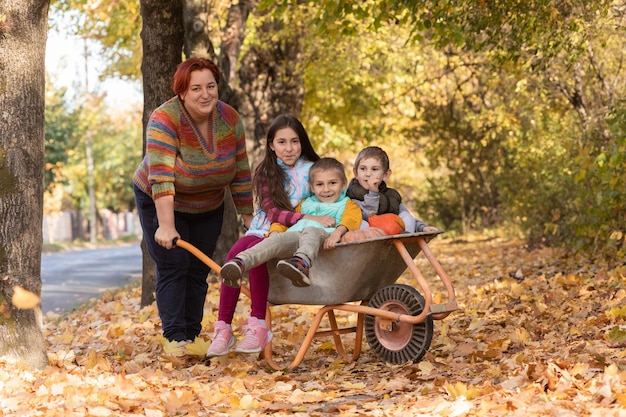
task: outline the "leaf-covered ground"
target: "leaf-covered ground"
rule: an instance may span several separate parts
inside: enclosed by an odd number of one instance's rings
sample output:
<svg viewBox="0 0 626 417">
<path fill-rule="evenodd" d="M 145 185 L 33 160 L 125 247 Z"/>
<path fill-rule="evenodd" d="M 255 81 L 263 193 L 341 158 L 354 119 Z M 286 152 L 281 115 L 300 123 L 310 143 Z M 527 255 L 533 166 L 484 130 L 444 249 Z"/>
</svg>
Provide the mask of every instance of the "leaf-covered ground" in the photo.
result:
<svg viewBox="0 0 626 417">
<path fill-rule="evenodd" d="M 578 257 L 564 257 L 552 249 L 527 250 L 517 241 L 494 239 L 458 242 L 437 238 L 430 247 L 454 283 L 460 310 L 437 322 L 430 350 L 420 364 L 390 365 L 379 360 L 364 341 L 361 357 L 350 364 L 340 359 L 329 339 L 316 341 L 299 367 L 289 372 L 271 370 L 257 355 L 232 355 L 205 363 L 198 356 L 206 351 L 217 312 L 219 286 L 212 282 L 206 304 L 204 332 L 185 352 L 163 343 L 155 306 L 140 309 L 140 289 L 133 288 L 105 297 L 90 308 L 59 318 L 45 317 L 50 367 L 33 372 L 5 362 L 0 368 L 0 416 L 252 416 L 265 415 L 288 416 L 569 416 L 626 416 L 625 325 L 626 309 L 626 266 L 609 266 Z M 274 307 L 275 353 L 291 361 L 317 308 L 294 305 Z M 416 261 L 436 292 L 441 292 L 428 264 L 420 254 Z M 242 299 L 234 326 L 242 326 L 249 312 L 248 299 Z M 355 321 L 354 314 L 338 314 L 343 322 Z M 408 273 L 399 280 L 417 287 Z"/>
</svg>

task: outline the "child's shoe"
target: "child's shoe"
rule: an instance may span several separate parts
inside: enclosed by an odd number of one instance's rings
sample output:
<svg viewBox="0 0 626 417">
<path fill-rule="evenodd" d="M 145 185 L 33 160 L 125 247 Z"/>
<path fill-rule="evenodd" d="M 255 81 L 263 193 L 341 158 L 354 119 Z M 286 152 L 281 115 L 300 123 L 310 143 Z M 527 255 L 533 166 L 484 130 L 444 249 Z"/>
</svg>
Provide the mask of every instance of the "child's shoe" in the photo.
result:
<svg viewBox="0 0 626 417">
<path fill-rule="evenodd" d="M 193 342 L 192 340 L 188 339 L 186 340 L 176 342 L 178 343 L 178 347 L 182 348 L 189 344 L 192 344 Z"/>
<path fill-rule="evenodd" d="M 223 321 L 217 321 L 214 326 L 213 340 L 205 356 L 209 358 L 226 355 L 236 343 L 236 339 L 233 334 L 231 326 Z"/>
<path fill-rule="evenodd" d="M 245 335 L 244 337 L 235 349 L 235 352 L 242 353 L 254 353 L 261 352 L 266 345 L 273 339 L 273 333 L 268 329 L 267 325 L 263 324 L 255 317 L 250 317 L 248 320 L 248 325 L 243 326 L 243 328 Z"/>
<path fill-rule="evenodd" d="M 235 257 L 228 262 L 223 265 L 221 269 L 220 274 L 223 279 L 224 284 L 230 287 L 237 288 L 241 287 L 241 279 L 242 279 L 245 267 L 244 262 L 240 259 Z"/>
<path fill-rule="evenodd" d="M 280 260 L 277 264 L 277 271 L 282 275 L 290 279 L 295 287 L 305 287 L 310 286 L 309 271 L 309 266 L 305 260 L 297 256 L 295 256 L 288 259 Z"/>
</svg>

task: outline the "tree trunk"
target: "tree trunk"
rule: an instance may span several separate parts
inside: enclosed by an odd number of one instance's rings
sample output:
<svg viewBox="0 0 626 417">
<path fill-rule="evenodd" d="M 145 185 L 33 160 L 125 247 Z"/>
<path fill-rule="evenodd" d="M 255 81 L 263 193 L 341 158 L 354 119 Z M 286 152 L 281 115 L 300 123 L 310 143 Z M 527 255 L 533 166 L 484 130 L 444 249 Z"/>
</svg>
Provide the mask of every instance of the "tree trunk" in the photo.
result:
<svg viewBox="0 0 626 417">
<path fill-rule="evenodd" d="M 203 57 L 215 62 L 217 57 L 214 47 L 210 39 L 210 28 L 208 22 L 209 17 L 213 14 L 218 14 L 220 11 L 212 11 L 210 7 L 215 6 L 212 1 L 204 0 L 183 0 L 183 19 L 185 31 L 184 40 L 184 52 L 186 57 Z"/>
<path fill-rule="evenodd" d="M 143 47 L 142 70 L 144 99 L 143 124 L 143 149 L 145 154 L 146 142 L 146 126 L 151 113 L 161 104 L 174 95 L 171 88 L 173 78 L 177 65 L 181 62 L 184 37 L 184 32 L 182 16 L 183 8 L 181 1 L 159 0 L 141 0 L 142 29 L 141 34 Z M 155 265 L 148 253 L 144 242 L 142 242 L 143 265 L 141 306 L 145 306 L 154 302 L 155 276 Z"/>
<path fill-rule="evenodd" d="M 0 0 L 0 98 L 0 192 L 0 312 L 0 356 L 11 361 L 23 362 L 32 368 L 44 368 L 48 363 L 42 328 L 41 304 L 37 300 L 41 293 L 41 269 L 43 201 L 44 144 L 45 75 L 45 50 L 47 34 L 49 0 Z M 34 294 L 32 306 L 27 302 L 13 304 L 15 291 L 18 286 Z"/>
<path fill-rule="evenodd" d="M 239 111 L 245 116 L 244 124 L 254 130 L 247 136 L 250 162 L 253 169 L 264 156 L 265 136 L 269 125 L 274 118 L 282 113 L 300 114 L 304 97 L 303 81 L 298 70 L 301 64 L 302 55 L 300 41 L 304 35 L 300 33 L 291 34 L 291 36 L 279 36 L 280 40 L 275 39 L 277 33 L 281 32 L 284 25 L 283 21 L 273 17 L 272 10 L 268 10 L 267 14 L 262 20 L 262 24 L 256 28 L 256 39 L 242 59 L 241 67 L 238 72 L 241 91 L 245 98 L 244 104 Z M 296 26 L 292 30 L 299 31 Z"/>
</svg>

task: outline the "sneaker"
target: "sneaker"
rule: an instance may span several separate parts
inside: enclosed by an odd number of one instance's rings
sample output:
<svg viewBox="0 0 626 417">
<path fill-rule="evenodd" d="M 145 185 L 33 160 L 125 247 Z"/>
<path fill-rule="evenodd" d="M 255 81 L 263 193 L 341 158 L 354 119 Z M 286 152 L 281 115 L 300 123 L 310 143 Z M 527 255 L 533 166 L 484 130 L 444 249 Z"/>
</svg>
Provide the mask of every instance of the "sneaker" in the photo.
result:
<svg viewBox="0 0 626 417">
<path fill-rule="evenodd" d="M 185 353 L 185 346 L 194 342 L 190 340 L 182 340 L 180 341 L 174 341 L 168 342 L 166 349 L 166 352 L 172 352 L 180 349 L 181 350 Z"/>
<path fill-rule="evenodd" d="M 228 262 L 223 265 L 221 269 L 220 274 L 223 279 L 224 284 L 230 287 L 237 288 L 241 287 L 241 280 L 243 276 L 244 268 L 245 268 L 244 263 L 241 259 L 237 258 L 233 258 Z"/>
<path fill-rule="evenodd" d="M 214 326 L 213 340 L 205 356 L 209 358 L 226 355 L 235 344 L 236 343 L 236 339 L 233 334 L 231 326 L 222 321 L 217 321 Z"/>
<path fill-rule="evenodd" d="M 255 317 L 250 317 L 248 320 L 248 325 L 243 326 L 243 328 L 245 335 L 244 337 L 235 349 L 235 352 L 242 353 L 254 353 L 261 352 L 266 345 L 273 339 L 273 333 L 269 330 L 267 326 L 259 322 L 259 320 Z"/>
<path fill-rule="evenodd" d="M 185 346 L 193 343 L 193 341 L 189 339 L 181 341 L 179 341 L 177 343 L 179 348 L 183 348 Z"/>
<path fill-rule="evenodd" d="M 299 287 L 305 287 L 310 286 L 309 271 L 309 267 L 304 259 L 296 256 L 283 260 L 281 260 L 277 263 L 277 272 L 291 280 L 294 286 Z"/>
</svg>

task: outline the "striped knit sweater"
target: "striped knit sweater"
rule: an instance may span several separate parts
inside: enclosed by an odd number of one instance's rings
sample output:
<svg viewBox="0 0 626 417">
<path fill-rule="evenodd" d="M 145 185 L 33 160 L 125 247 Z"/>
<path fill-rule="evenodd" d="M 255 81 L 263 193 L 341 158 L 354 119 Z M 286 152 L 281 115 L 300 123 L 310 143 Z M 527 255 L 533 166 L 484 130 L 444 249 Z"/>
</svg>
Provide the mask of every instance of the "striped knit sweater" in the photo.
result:
<svg viewBox="0 0 626 417">
<path fill-rule="evenodd" d="M 135 173 L 133 179 L 134 183 L 155 200 L 163 196 L 174 195 L 174 211 L 193 214 L 203 213 L 217 209 L 224 201 L 225 187 L 229 187 L 238 213 L 249 214 L 253 213 L 251 175 L 246 150 L 244 128 L 237 112 L 224 102 L 218 101 L 215 110 L 211 113 L 209 125 L 209 140 L 205 139 L 178 97 L 173 97 L 154 111 L 148 123 L 146 133 L 147 140 L 146 154 Z"/>
</svg>

